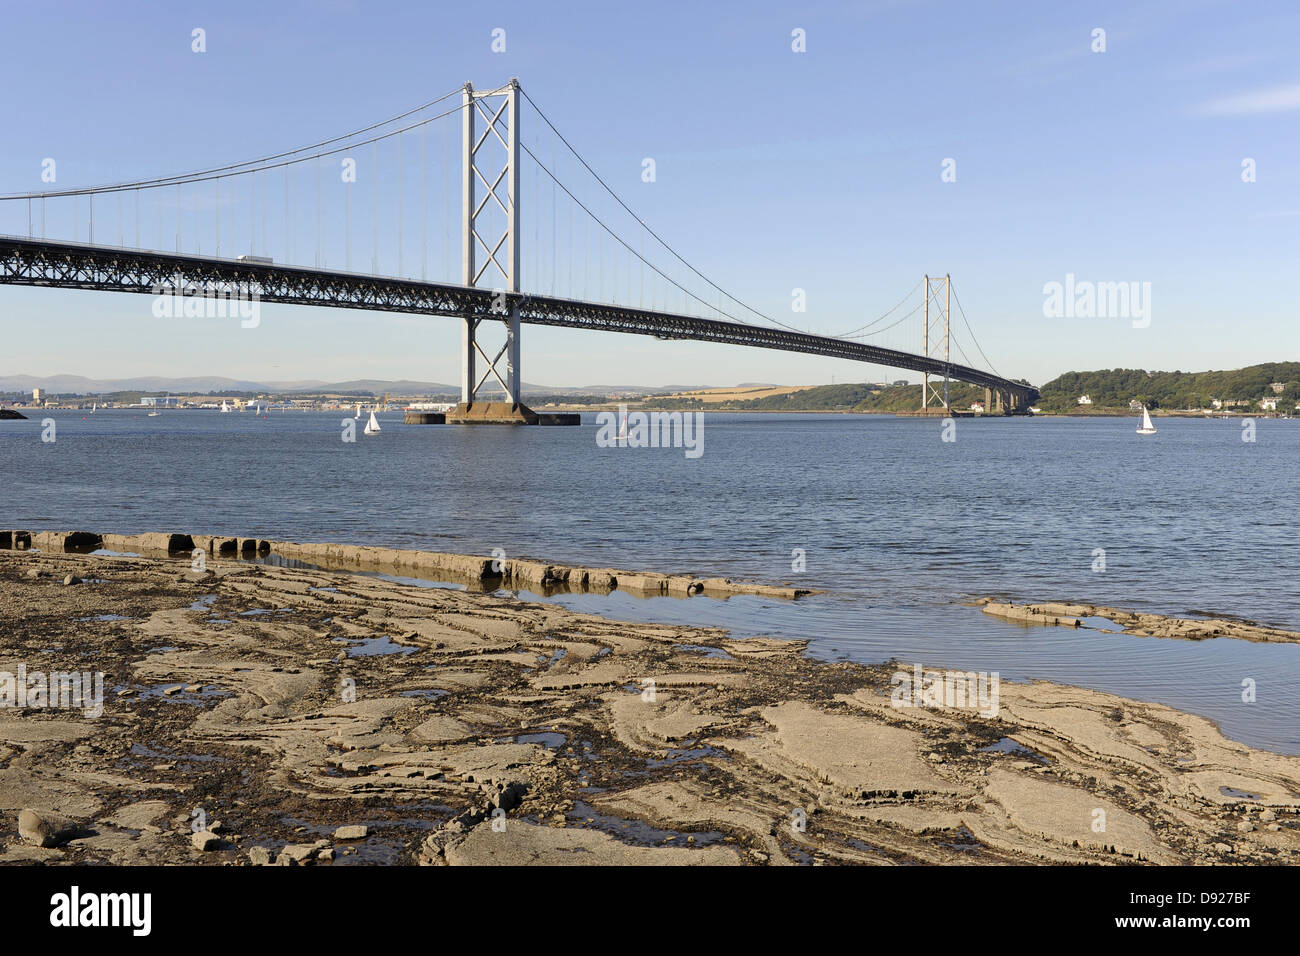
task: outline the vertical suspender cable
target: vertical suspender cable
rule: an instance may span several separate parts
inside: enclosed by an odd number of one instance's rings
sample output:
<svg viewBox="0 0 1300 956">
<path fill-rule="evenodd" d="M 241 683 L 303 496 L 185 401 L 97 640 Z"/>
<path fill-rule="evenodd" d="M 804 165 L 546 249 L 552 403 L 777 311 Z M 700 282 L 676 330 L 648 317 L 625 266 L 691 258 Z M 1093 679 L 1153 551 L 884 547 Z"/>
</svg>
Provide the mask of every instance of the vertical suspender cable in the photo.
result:
<svg viewBox="0 0 1300 956">
<path fill-rule="evenodd" d="M 378 274 L 378 235 L 377 212 L 378 205 L 377 192 L 378 169 L 377 152 L 377 139 L 372 145 L 372 237 L 373 241 L 372 260 L 372 274 Z"/>
<path fill-rule="evenodd" d="M 402 134 L 399 130 L 398 137 L 398 277 L 402 272 Z"/>
<path fill-rule="evenodd" d="M 427 140 L 429 131 L 427 126 L 422 126 L 420 133 L 421 204 L 421 281 L 427 281 L 427 230 L 428 208 L 427 175 Z"/>
</svg>

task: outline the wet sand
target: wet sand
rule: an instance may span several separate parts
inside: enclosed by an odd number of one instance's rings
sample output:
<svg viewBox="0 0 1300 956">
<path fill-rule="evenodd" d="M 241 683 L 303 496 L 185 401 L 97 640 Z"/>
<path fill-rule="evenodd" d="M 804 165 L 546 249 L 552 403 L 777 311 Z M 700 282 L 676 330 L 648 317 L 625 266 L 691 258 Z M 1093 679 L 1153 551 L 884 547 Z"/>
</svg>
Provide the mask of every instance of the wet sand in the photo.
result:
<svg viewBox="0 0 1300 956">
<path fill-rule="evenodd" d="M 341 571 L 284 568 L 209 557 L 205 573 L 191 572 L 189 559 L 0 551 L 0 672 L 103 671 L 103 716 L 38 707 L 0 709 L 0 862 L 338 865 L 353 863 L 899 864 L 904 863 L 1300 863 L 1300 758 L 1258 751 L 1223 737 L 1210 721 L 1161 706 L 1049 683 L 1001 684 L 996 718 L 969 708 L 892 706 L 896 667 L 814 661 L 797 641 L 731 638 L 719 630 L 612 621 L 555 606 L 445 588 L 422 588 Z M 47 846 L 18 822 L 24 808 L 51 821 Z"/>
</svg>

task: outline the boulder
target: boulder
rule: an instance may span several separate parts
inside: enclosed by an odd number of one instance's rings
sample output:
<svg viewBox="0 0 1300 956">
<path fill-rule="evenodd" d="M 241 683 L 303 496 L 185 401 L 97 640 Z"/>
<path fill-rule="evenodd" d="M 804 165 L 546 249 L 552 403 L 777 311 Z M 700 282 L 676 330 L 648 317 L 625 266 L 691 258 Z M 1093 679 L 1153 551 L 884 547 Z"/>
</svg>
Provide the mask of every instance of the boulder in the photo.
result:
<svg viewBox="0 0 1300 956">
<path fill-rule="evenodd" d="M 79 823 L 71 818 L 52 812 L 35 810 L 28 808 L 21 811 L 18 818 L 18 830 L 20 838 L 32 845 L 49 848 L 61 846 L 76 836 L 80 829 Z"/>
<path fill-rule="evenodd" d="M 191 839 L 191 843 L 194 848 L 200 851 L 210 851 L 218 849 L 221 843 L 220 837 L 208 830 L 202 830 L 192 834 Z"/>
</svg>

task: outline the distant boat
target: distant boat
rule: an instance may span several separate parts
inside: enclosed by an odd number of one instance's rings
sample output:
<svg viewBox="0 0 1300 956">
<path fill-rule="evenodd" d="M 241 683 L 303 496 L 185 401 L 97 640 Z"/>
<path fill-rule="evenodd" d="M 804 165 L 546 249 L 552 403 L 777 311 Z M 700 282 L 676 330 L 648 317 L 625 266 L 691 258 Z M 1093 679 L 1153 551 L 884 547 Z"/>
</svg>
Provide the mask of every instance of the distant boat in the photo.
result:
<svg viewBox="0 0 1300 956">
<path fill-rule="evenodd" d="M 1138 435 L 1151 435 L 1156 434 L 1157 430 L 1154 426 L 1147 410 L 1143 405 L 1142 414 L 1142 424 L 1136 429 Z"/>
<path fill-rule="evenodd" d="M 361 416 L 361 407 L 360 403 L 357 403 L 356 408 L 356 412 L 354 416 L 354 420 L 359 420 Z"/>
<path fill-rule="evenodd" d="M 154 411 L 150 411 L 147 415 L 147 417 L 158 417 L 161 413 L 155 409 Z"/>
<path fill-rule="evenodd" d="M 369 435 L 377 433 L 381 430 L 378 422 L 373 411 L 370 414 L 369 419 L 363 430 L 364 434 Z"/>
<path fill-rule="evenodd" d="M 232 411 L 224 399 L 222 403 L 219 410 L 223 413 L 228 413 Z"/>
<path fill-rule="evenodd" d="M 91 412 L 92 414 L 96 412 L 97 410 L 97 403 L 93 403 L 92 406 Z"/>
</svg>

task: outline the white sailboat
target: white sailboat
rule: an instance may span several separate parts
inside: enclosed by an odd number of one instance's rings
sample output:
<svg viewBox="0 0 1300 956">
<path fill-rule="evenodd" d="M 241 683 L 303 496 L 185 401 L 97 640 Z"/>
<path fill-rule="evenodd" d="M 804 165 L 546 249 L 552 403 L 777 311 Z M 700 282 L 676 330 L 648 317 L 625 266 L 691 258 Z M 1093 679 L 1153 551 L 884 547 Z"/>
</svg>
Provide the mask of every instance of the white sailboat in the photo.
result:
<svg viewBox="0 0 1300 956">
<path fill-rule="evenodd" d="M 369 419 L 363 430 L 364 434 L 369 435 L 377 433 L 381 430 L 378 422 L 373 411 L 370 414 Z"/>
<path fill-rule="evenodd" d="M 230 413 L 232 410 L 228 405 L 224 398 L 219 410 L 222 413 Z"/>
<path fill-rule="evenodd" d="M 356 411 L 354 416 L 354 420 L 359 420 L 361 416 L 361 404 L 357 403 L 356 407 Z"/>
<path fill-rule="evenodd" d="M 1154 426 L 1145 405 L 1142 409 L 1142 424 L 1136 429 L 1138 435 L 1151 435 L 1156 434 L 1157 430 Z"/>
<path fill-rule="evenodd" d="M 92 404 L 91 414 L 96 413 L 97 409 L 97 402 Z"/>
</svg>

